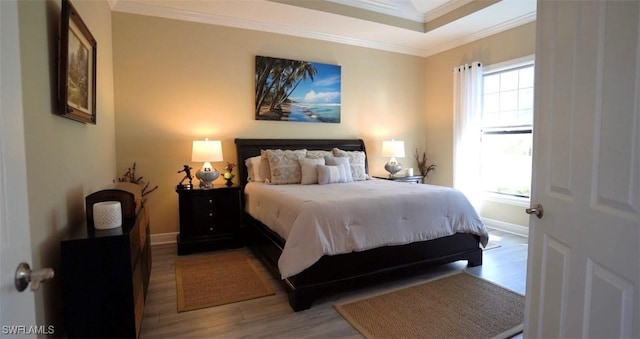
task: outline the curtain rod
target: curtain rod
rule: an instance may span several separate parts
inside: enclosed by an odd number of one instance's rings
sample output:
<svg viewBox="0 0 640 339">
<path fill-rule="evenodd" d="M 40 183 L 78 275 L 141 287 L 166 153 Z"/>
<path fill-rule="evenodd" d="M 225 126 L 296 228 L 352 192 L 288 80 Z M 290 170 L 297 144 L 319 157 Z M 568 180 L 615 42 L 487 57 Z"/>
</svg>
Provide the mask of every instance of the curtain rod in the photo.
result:
<svg viewBox="0 0 640 339">
<path fill-rule="evenodd" d="M 470 69 L 471 69 L 475 63 L 469 65 L 465 65 L 459 66 L 458 65 L 457 70 L 460 71 L 467 67 Z M 477 62 L 477 66 L 478 67 L 482 66 L 483 65 L 479 62 Z"/>
</svg>

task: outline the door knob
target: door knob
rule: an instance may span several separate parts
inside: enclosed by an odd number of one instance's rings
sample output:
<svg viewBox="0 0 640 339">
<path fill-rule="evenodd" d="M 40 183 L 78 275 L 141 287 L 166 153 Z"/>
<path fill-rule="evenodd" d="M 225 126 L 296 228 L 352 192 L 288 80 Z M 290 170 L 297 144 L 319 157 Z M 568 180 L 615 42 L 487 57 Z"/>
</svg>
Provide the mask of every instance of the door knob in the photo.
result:
<svg viewBox="0 0 640 339">
<path fill-rule="evenodd" d="M 48 280 L 52 279 L 54 276 L 54 270 L 50 268 L 46 268 L 37 270 L 31 270 L 30 266 L 27 263 L 23 262 L 18 265 L 16 270 L 15 277 L 15 285 L 17 290 L 21 292 L 25 290 L 30 282 L 31 284 L 30 290 L 34 291 L 38 290 L 41 283 Z"/>
<path fill-rule="evenodd" d="M 542 205 L 541 204 L 537 204 L 535 207 L 529 208 L 528 208 L 525 210 L 527 214 L 534 214 L 540 219 L 542 218 L 544 214 L 544 210 Z"/>
</svg>

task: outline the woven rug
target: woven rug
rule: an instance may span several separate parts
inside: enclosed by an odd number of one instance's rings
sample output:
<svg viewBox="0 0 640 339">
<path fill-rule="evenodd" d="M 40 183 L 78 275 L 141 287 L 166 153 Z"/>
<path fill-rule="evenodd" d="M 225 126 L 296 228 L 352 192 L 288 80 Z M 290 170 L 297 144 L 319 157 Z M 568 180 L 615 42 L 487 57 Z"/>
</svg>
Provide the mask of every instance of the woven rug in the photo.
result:
<svg viewBox="0 0 640 339">
<path fill-rule="evenodd" d="M 220 254 L 182 258 L 177 259 L 175 263 L 175 271 L 177 291 L 177 311 L 181 312 L 226 304 L 275 294 L 268 282 L 244 252 L 235 251 Z"/>
<path fill-rule="evenodd" d="M 486 338 L 499 337 L 506 338 L 521 332 L 524 319 L 524 297 L 494 284 L 466 273 L 461 273 L 414 286 L 357 301 L 336 305 L 334 306 L 344 318 L 366 338 Z"/>
</svg>

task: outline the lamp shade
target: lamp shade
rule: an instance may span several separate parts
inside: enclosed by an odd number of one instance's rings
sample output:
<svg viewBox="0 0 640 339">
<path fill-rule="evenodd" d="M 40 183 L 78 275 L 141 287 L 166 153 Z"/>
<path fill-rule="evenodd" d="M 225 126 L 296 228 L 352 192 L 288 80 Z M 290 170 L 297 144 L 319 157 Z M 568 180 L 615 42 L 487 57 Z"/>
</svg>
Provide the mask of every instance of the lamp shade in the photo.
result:
<svg viewBox="0 0 640 339">
<path fill-rule="evenodd" d="M 200 140 L 196 141 L 193 141 L 192 156 L 192 162 L 218 162 L 223 161 L 223 155 L 220 140 L 211 140 L 205 139 L 204 141 Z"/>
<path fill-rule="evenodd" d="M 382 156 L 387 157 L 398 157 L 400 158 L 405 157 L 405 153 L 404 142 L 402 141 L 398 141 L 393 140 L 389 141 L 383 141 L 382 148 Z"/>
</svg>

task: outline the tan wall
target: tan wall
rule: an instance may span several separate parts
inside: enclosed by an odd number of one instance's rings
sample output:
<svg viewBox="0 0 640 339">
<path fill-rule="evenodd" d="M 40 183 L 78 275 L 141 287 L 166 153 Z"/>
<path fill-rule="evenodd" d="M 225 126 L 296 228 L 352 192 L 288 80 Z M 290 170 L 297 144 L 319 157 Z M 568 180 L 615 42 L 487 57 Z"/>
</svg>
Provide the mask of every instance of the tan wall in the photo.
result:
<svg viewBox="0 0 640 339">
<path fill-rule="evenodd" d="M 447 186 L 452 186 L 453 182 L 453 86 L 452 70 L 456 66 L 479 60 L 485 66 L 535 54 L 535 23 L 530 23 L 438 54 L 427 58 L 425 74 L 426 93 L 425 100 L 427 121 L 426 126 L 426 140 L 427 154 L 430 160 L 438 165 L 438 169 L 429 178 L 429 183 Z M 487 203 L 480 210 L 481 217 L 494 218 L 506 222 L 524 226 L 528 226 L 528 216 L 522 212 L 522 208 L 503 204 Z"/>
<path fill-rule="evenodd" d="M 404 140 L 408 157 L 400 161 L 413 164 L 412 149 L 424 146 L 425 104 L 423 97 L 425 65 L 422 58 L 302 38 L 115 12 L 113 18 L 116 118 L 117 168 L 121 172 L 136 161 L 139 174 L 160 188 L 148 196 L 151 208 L 151 227 L 154 234 L 178 231 L 178 208 L 175 187 L 182 177 L 177 171 L 186 163 L 197 169 L 203 165 L 190 162 L 192 141 L 206 137 L 222 140 L 225 161 L 236 162 L 234 138 L 361 138 L 365 140 L 372 174 L 384 174 L 383 164 L 388 160 L 380 156 L 381 141 L 392 138 Z M 253 112 L 255 55 L 312 61 L 342 65 L 342 122 L 338 124 L 256 121 Z M 224 162 L 212 164 L 220 171 L 224 166 Z M 214 184 L 220 185 L 224 182 L 219 178 Z"/>
<path fill-rule="evenodd" d="M 98 42 L 97 69 L 97 125 L 84 124 L 54 115 L 57 98 L 57 44 L 60 15 L 60 1 L 18 1 L 22 72 L 24 119 L 29 211 L 33 258 L 32 267 L 52 267 L 59 273 L 59 241 L 75 227 L 79 227 L 84 218 L 84 196 L 112 182 L 115 177 L 115 138 L 111 19 L 110 9 L 106 1 L 73 1 L 74 5 Z M 36 293 L 37 325 L 56 325 L 56 332 L 63 331 L 60 280 L 59 276 Z"/>
</svg>

